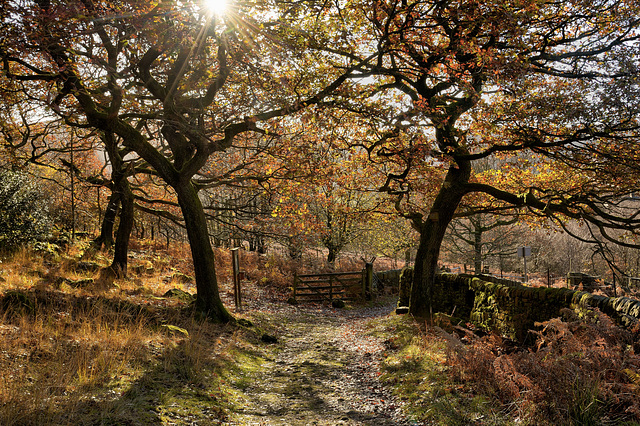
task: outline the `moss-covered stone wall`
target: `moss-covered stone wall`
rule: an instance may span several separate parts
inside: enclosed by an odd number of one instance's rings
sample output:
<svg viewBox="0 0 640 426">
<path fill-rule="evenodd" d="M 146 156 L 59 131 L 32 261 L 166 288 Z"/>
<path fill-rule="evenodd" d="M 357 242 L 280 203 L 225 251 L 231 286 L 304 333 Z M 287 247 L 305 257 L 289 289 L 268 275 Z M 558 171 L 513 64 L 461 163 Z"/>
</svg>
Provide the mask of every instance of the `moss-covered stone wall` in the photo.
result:
<svg viewBox="0 0 640 426">
<path fill-rule="evenodd" d="M 545 321 L 558 316 L 563 308 L 597 308 L 613 318 L 623 326 L 637 324 L 640 319 L 640 301 L 622 297 L 614 298 L 593 295 L 587 292 L 560 288 L 539 288 L 527 287 L 515 282 L 496 281 L 490 283 L 485 276 L 480 278 L 469 275 L 442 274 L 437 276 L 434 286 L 433 305 L 434 312 L 442 312 L 471 322 L 481 329 L 496 331 L 505 336 L 520 341 L 527 341 L 528 331 L 535 328 L 535 323 Z"/>
<path fill-rule="evenodd" d="M 475 293 L 470 287 L 469 283 L 473 276 L 465 274 L 440 274 L 435 279 L 433 293 L 433 304 L 434 312 L 441 312 L 466 321 L 470 318 L 474 304 Z"/>
<path fill-rule="evenodd" d="M 480 328 L 488 331 L 493 330 L 512 339 L 520 341 L 526 341 L 528 330 L 534 329 L 535 323 L 544 321 L 560 316 L 560 311 L 564 308 L 570 307 L 571 301 L 567 299 L 567 289 L 536 288 L 521 286 L 509 286 L 501 284 L 487 282 L 478 278 L 473 278 L 468 282 L 475 296 L 473 306 L 470 317 L 470 321 Z"/>
</svg>

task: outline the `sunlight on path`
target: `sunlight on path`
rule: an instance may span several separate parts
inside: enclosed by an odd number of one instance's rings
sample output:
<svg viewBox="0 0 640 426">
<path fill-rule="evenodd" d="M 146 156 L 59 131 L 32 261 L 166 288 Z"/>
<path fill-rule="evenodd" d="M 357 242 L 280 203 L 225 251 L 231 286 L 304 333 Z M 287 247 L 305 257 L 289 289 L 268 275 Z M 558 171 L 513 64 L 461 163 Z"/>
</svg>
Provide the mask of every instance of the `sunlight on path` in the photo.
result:
<svg viewBox="0 0 640 426">
<path fill-rule="evenodd" d="M 374 338 L 366 335 L 366 321 L 385 315 L 392 310 L 391 306 L 344 311 L 337 311 L 321 308 L 289 308 L 272 315 L 273 321 L 282 325 L 282 333 L 279 337 L 275 359 L 265 365 L 263 371 L 255 374 L 250 385 L 244 391 L 243 408 L 234 416 L 233 425 L 367 425 L 384 426 L 413 424 L 403 418 L 399 402 L 378 382 L 379 366 L 384 346 Z"/>
</svg>

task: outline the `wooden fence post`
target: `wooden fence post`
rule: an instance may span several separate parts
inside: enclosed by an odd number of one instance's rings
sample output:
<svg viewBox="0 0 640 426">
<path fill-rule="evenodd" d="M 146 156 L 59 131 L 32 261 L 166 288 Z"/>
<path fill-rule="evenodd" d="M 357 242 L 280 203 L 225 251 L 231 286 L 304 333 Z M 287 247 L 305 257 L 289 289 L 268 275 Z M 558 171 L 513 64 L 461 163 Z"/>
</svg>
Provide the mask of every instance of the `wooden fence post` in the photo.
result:
<svg viewBox="0 0 640 426">
<path fill-rule="evenodd" d="M 547 287 L 551 287 L 551 278 L 550 269 L 548 266 L 547 271 Z"/>
<path fill-rule="evenodd" d="M 373 263 L 365 263 L 364 285 L 365 289 L 365 298 L 370 301 L 373 297 Z"/>
<path fill-rule="evenodd" d="M 362 271 L 362 275 L 361 279 L 362 283 L 362 297 L 366 299 L 367 280 L 366 267 L 365 265 L 365 267 Z"/>
<path fill-rule="evenodd" d="M 234 282 L 234 296 L 235 306 L 237 310 L 241 310 L 242 306 L 241 297 L 241 291 L 239 271 L 239 248 L 231 249 L 232 255 L 233 278 Z"/>
<path fill-rule="evenodd" d="M 331 302 L 333 299 L 333 283 L 334 279 L 333 276 L 330 276 L 329 279 L 329 301 Z"/>
</svg>

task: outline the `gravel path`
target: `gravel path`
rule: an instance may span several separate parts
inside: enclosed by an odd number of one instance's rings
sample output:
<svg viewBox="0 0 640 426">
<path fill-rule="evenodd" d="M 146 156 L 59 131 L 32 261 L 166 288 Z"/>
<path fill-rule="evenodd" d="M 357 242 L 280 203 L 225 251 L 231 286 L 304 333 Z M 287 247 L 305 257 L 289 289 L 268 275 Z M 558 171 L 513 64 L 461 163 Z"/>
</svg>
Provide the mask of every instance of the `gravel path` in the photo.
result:
<svg viewBox="0 0 640 426">
<path fill-rule="evenodd" d="M 401 403 L 379 382 L 380 364 L 385 349 L 382 340 L 366 335 L 366 324 L 372 319 L 388 315 L 394 305 L 346 310 L 323 307 L 295 307 L 284 304 L 270 303 L 261 307 L 251 305 L 249 309 L 259 311 L 267 315 L 278 328 L 278 343 L 273 345 L 275 356 L 272 361 L 268 361 L 243 391 L 243 406 L 233 417 L 232 425 L 363 425 L 390 426 L 416 425 L 402 416 Z"/>
</svg>

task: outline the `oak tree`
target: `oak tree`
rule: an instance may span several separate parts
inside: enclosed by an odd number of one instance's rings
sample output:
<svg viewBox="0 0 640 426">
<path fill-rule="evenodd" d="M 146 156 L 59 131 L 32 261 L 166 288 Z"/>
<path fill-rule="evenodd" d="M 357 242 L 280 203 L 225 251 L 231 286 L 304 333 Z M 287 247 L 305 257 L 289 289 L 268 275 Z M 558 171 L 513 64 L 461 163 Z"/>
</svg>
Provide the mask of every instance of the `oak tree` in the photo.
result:
<svg viewBox="0 0 640 426">
<path fill-rule="evenodd" d="M 623 229 L 635 233 L 640 223 L 636 210 L 619 203 L 623 196 L 637 188 L 638 104 L 633 99 L 638 91 L 638 2 L 622 0 L 606 1 L 563 0 L 559 2 L 450 0 L 378 0 L 350 2 L 340 9 L 325 9 L 331 15 L 349 29 L 341 36 L 308 36 L 317 47 L 352 59 L 358 57 L 371 78 L 360 81 L 360 94 L 341 106 L 368 118 L 371 129 L 370 143 L 362 143 L 373 158 L 396 159 L 397 167 L 380 188 L 395 197 L 401 214 L 410 219 L 420 235 L 410 306 L 411 313 L 425 317 L 430 309 L 434 276 L 443 238 L 460 204 L 475 194 L 485 194 L 496 208 L 522 209 L 561 224 L 569 220 L 582 220 L 594 227 L 604 239 L 616 240 L 614 230 Z M 421 209 L 405 202 L 411 195 L 413 174 L 423 175 L 428 168 L 439 181 Z M 473 163 L 496 157 L 506 165 L 494 173 L 474 173 Z"/>
<path fill-rule="evenodd" d="M 2 4 L 2 38 L 0 53 L 6 77 L 25 84 L 33 82 L 33 97 L 41 100 L 70 124 L 115 135 L 121 145 L 146 164 L 149 170 L 169 186 L 177 199 L 186 228 L 193 258 L 197 290 L 196 307 L 216 320 L 227 321 L 232 318 L 220 301 L 206 218 L 199 194 L 199 173 L 214 153 L 228 150 L 237 135 L 247 132 L 267 132 L 271 120 L 293 113 L 325 98 L 345 82 L 352 70 L 331 68 L 313 52 L 289 37 L 287 28 L 277 23 L 278 10 L 237 4 L 225 18 L 203 11 L 193 2 L 178 3 L 130 1 L 122 2 L 96 2 L 81 0 L 62 4 L 45 1 L 5 0 Z M 302 85 L 311 76 L 317 84 Z M 296 75 L 296 69 L 305 76 Z"/>
</svg>

